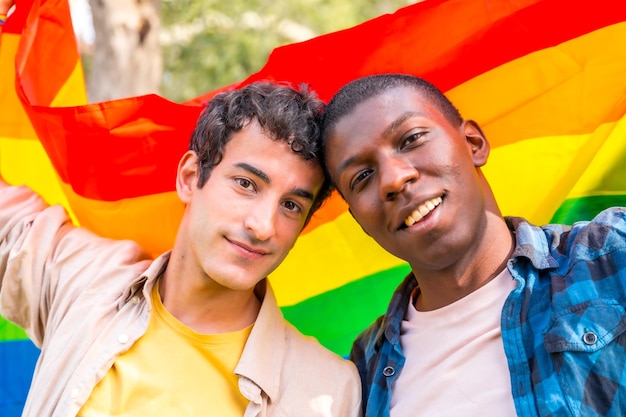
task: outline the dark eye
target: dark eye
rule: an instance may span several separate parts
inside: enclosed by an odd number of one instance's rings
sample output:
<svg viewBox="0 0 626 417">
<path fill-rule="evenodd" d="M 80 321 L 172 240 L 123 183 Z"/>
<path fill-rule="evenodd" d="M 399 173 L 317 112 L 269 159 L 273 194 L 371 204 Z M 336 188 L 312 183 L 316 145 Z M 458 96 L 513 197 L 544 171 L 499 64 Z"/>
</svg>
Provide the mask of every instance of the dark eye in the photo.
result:
<svg viewBox="0 0 626 417">
<path fill-rule="evenodd" d="M 409 135 L 403 138 L 400 148 L 402 149 L 406 147 L 419 140 L 422 136 L 426 134 L 426 132 L 422 131 L 418 132 L 416 132 Z"/>
<path fill-rule="evenodd" d="M 285 201 L 283 204 L 283 205 L 288 211 L 297 212 L 301 211 L 301 207 L 296 203 L 293 201 Z"/>
<path fill-rule="evenodd" d="M 353 180 L 350 185 L 350 189 L 353 190 L 360 184 L 364 182 L 371 175 L 372 171 L 373 170 L 365 170 L 358 173 Z"/>
<path fill-rule="evenodd" d="M 235 180 L 239 185 L 240 186 L 245 189 L 248 190 L 254 191 L 255 187 L 254 188 L 254 183 L 248 179 L 244 178 L 236 178 Z"/>
</svg>

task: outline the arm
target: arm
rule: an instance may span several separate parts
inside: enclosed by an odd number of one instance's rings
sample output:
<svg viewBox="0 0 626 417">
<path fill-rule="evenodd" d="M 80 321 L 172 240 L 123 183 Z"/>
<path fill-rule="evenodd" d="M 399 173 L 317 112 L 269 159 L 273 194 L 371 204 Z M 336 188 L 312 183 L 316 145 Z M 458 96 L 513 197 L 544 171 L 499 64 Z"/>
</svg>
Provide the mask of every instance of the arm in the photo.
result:
<svg viewBox="0 0 626 417">
<path fill-rule="evenodd" d="M 0 0 L 0 14 L 6 14 L 13 5 L 14 4 L 14 0 Z"/>
<path fill-rule="evenodd" d="M 41 347 L 48 322 L 58 322 L 90 283 L 108 273 L 115 274 L 119 269 L 134 264 L 139 260 L 148 258 L 135 243 L 127 241 L 115 241 L 97 237 L 84 229 L 73 226 L 62 206 L 48 206 L 38 195 L 28 188 L 10 186 L 0 180 L 0 314 L 24 328 L 35 344 Z"/>
<path fill-rule="evenodd" d="M 14 4 L 14 0 L 0 0 L 0 24 L 5 20 L 8 13 L 11 8 Z"/>
<path fill-rule="evenodd" d="M 38 261 L 30 257 L 25 252 L 19 253 L 19 248 L 23 247 L 35 214 L 45 209 L 45 203 L 33 192 L 24 187 L 14 187 L 10 186 L 0 178 L 0 313 L 10 320 L 25 328 L 30 326 L 32 300 L 26 295 L 27 287 L 35 286 L 32 290 L 42 291 L 41 285 L 33 283 L 32 276 L 24 275 L 26 263 L 32 262 L 33 266 Z M 40 342 L 39 332 L 28 332 Z M 33 310 L 33 316 L 38 315 Z"/>
</svg>

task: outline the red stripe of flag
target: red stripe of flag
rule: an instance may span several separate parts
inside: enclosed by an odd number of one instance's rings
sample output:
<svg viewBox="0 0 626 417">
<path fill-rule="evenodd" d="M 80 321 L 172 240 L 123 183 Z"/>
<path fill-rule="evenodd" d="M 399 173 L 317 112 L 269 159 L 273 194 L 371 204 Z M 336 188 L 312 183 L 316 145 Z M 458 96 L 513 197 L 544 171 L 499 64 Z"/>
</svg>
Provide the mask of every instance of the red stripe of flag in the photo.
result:
<svg viewBox="0 0 626 417">
<path fill-rule="evenodd" d="M 446 90 L 497 66 L 534 51 L 549 47 L 617 22 L 626 20 L 626 2 L 598 1 L 594 3 L 566 0 L 527 1 L 521 9 L 515 10 L 512 2 L 467 0 L 437 1 L 432 0 L 401 9 L 393 15 L 385 15 L 351 29 L 319 37 L 309 41 L 276 49 L 263 69 L 245 80 L 242 84 L 265 78 L 310 83 L 326 101 L 343 83 L 362 75 L 379 72 L 405 72 L 423 76 Z M 174 104 L 156 95 L 65 109 L 32 108 L 30 114 L 39 136 L 64 181 L 68 182 L 79 195 L 92 199 L 115 200 L 174 190 L 174 168 L 188 142 L 189 135 L 199 111 L 199 106 Z M 49 38 L 40 32 L 34 40 L 49 49 Z M 48 54 L 45 61 L 29 55 L 29 62 L 48 62 L 53 66 L 55 57 Z M 26 87 L 24 100 L 40 99 Z M 26 71 L 44 73 L 47 69 L 31 65 Z M 38 46 L 32 50 L 41 54 L 43 46 Z M 39 29 L 48 30 L 52 26 L 46 25 Z"/>
</svg>

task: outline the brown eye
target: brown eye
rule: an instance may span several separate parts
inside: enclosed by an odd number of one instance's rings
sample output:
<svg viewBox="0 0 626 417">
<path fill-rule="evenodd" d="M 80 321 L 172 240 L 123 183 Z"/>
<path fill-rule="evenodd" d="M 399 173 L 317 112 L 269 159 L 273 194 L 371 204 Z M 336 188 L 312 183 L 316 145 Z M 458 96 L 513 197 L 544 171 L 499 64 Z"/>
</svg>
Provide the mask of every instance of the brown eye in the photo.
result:
<svg viewBox="0 0 626 417">
<path fill-rule="evenodd" d="M 356 186 L 357 186 L 367 179 L 371 174 L 373 170 L 366 170 L 358 173 L 351 183 L 350 186 L 350 190 L 354 190 Z"/>
<path fill-rule="evenodd" d="M 283 206 L 288 212 L 293 213 L 301 213 L 303 212 L 303 208 L 297 203 L 291 200 L 287 200 L 282 203 Z"/>
<path fill-rule="evenodd" d="M 411 134 L 403 139 L 403 140 L 400 147 L 402 149 L 406 147 L 419 140 L 422 136 L 426 134 L 426 132 L 417 132 L 412 134 Z"/>
<path fill-rule="evenodd" d="M 254 183 L 248 179 L 244 178 L 236 178 L 235 180 L 239 185 L 240 186 L 245 189 L 248 190 L 254 191 L 255 190 Z"/>
</svg>

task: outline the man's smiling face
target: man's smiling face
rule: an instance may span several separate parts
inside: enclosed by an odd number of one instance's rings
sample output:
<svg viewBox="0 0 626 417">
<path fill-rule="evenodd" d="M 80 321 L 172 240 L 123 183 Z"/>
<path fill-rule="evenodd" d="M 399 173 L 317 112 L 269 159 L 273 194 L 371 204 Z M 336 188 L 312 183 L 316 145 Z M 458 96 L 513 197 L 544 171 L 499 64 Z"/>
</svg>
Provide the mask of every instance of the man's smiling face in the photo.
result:
<svg viewBox="0 0 626 417">
<path fill-rule="evenodd" d="M 364 230 L 389 252 L 409 262 L 414 269 L 440 269 L 449 266 L 465 253 L 470 252 L 476 235 L 484 225 L 484 200 L 482 187 L 477 168 L 486 162 L 489 149 L 486 139 L 475 123 L 467 121 L 455 127 L 437 107 L 415 88 L 407 86 L 398 86 L 368 98 L 336 122 L 327 135 L 326 148 L 326 163 L 333 180 L 348 204 L 352 214 Z"/>
<path fill-rule="evenodd" d="M 235 133 L 225 147 L 223 158 L 212 170 L 205 184 L 198 189 L 197 156 L 190 150 L 183 159 L 179 175 L 182 179 L 179 194 L 186 207 L 184 228 L 179 234 L 188 273 L 202 275 L 223 287 L 235 290 L 249 290 L 278 266 L 293 246 L 303 227 L 324 179 L 323 171 L 318 161 L 305 161 L 301 156 L 294 153 L 286 142 L 274 140 L 254 121 L 240 131 Z"/>
</svg>

